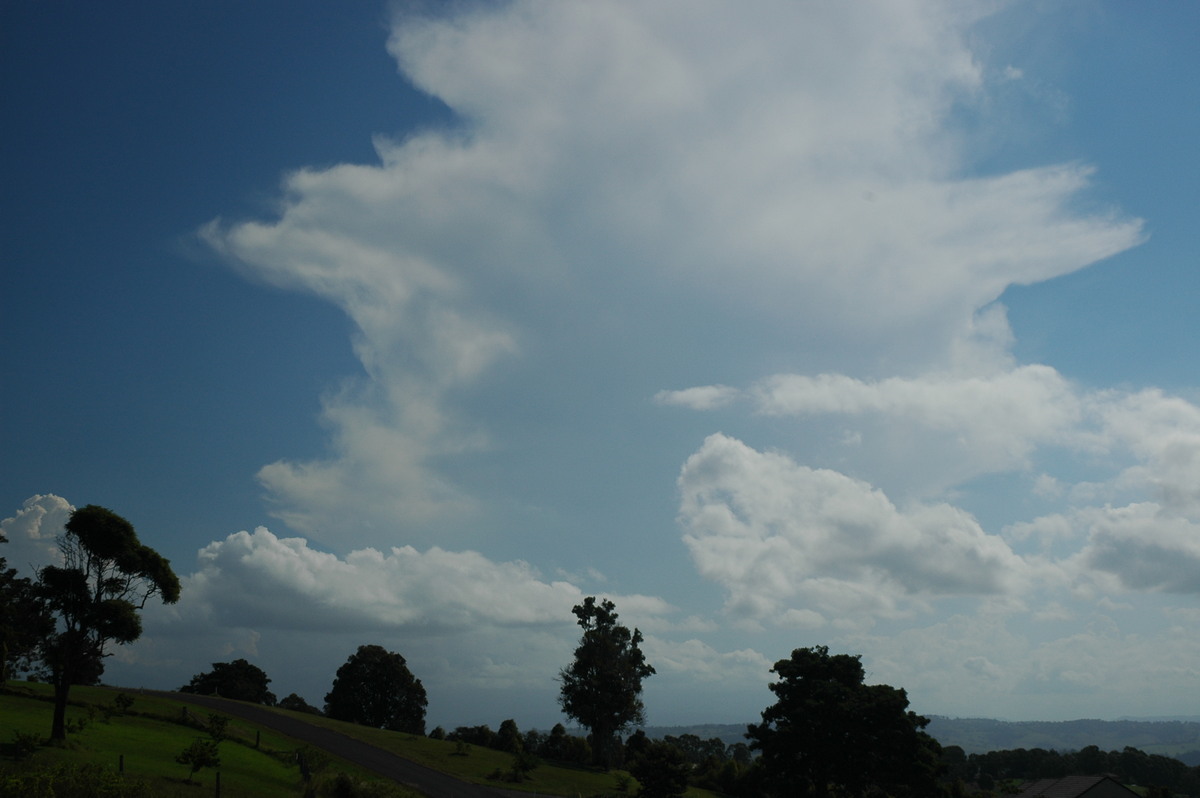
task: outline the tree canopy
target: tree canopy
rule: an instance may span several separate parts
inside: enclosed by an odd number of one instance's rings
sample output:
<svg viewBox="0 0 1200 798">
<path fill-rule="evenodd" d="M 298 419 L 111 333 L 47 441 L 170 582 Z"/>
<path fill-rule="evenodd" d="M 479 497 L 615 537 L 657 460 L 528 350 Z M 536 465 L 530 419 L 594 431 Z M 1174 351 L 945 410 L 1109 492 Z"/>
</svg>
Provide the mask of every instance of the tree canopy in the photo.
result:
<svg viewBox="0 0 1200 798">
<path fill-rule="evenodd" d="M 642 681 L 655 673 L 640 648 L 643 637 L 636 628 L 632 631 L 617 622 L 618 617 L 613 602 L 607 599 L 597 605 L 596 597 L 587 597 L 582 604 L 572 607 L 583 633 L 572 664 L 560 672 L 561 689 L 559 701 L 563 712 L 591 730 L 593 755 L 596 764 L 607 767 L 611 764 L 613 736 L 633 724 L 644 722 L 644 707 L 641 697 Z"/>
<path fill-rule="evenodd" d="M 40 641 L 53 630 L 53 619 L 39 600 L 32 581 L 28 578 L 18 576 L 16 569 L 8 568 L 6 557 L 0 557 L 0 685 L 6 682 L 13 671 L 24 671 L 32 668 Z M 0 534 L 0 543 L 7 541 Z"/>
<path fill-rule="evenodd" d="M 89 505 L 73 511 L 58 542 L 63 559 L 63 566 L 46 566 L 39 571 L 36 592 L 45 607 L 55 618 L 55 628 L 41 640 L 39 656 L 49 669 L 55 690 L 55 706 L 51 740 L 65 740 L 65 713 L 70 685 L 78 683 L 96 683 L 103 671 L 103 662 L 108 644 L 126 644 L 139 638 L 142 630 L 139 612 L 150 598 L 158 595 L 164 603 L 175 603 L 180 596 L 180 584 L 167 559 L 141 543 L 131 523 L 104 507 Z"/>
<path fill-rule="evenodd" d="M 858 655 L 830 655 L 826 646 L 793 650 L 791 658 L 778 661 L 772 670 L 780 679 L 769 687 L 779 700 L 762 712 L 762 723 L 747 727 L 751 748 L 761 752 L 760 764 L 765 795 L 863 796 L 875 788 L 893 796 L 928 795 L 934 793 L 939 745 L 921 730 L 930 722 L 908 710 L 906 691 L 888 685 L 864 685 L 864 672 Z"/>
<path fill-rule="evenodd" d="M 427 703 L 426 691 L 420 681 L 409 670 L 403 656 L 377 645 L 362 645 L 338 670 L 330 692 L 325 697 L 325 714 L 329 717 L 375 727 L 424 735 L 425 714 Z"/>
<path fill-rule="evenodd" d="M 212 671 L 194 675 L 189 683 L 180 688 L 180 692 L 207 695 L 216 695 L 226 698 L 271 706 L 277 702 L 275 696 L 267 687 L 271 680 L 263 670 L 241 658 L 227 663 L 212 663 Z"/>
</svg>

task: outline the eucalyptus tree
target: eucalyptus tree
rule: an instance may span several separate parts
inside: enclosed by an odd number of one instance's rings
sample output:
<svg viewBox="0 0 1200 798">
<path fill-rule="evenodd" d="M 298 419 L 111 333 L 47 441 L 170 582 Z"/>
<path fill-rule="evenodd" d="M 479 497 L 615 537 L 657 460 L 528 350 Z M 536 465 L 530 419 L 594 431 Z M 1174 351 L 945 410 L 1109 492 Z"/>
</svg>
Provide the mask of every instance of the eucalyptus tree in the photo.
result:
<svg viewBox="0 0 1200 798">
<path fill-rule="evenodd" d="M 178 601 L 181 586 L 167 559 L 141 543 L 131 523 L 105 507 L 90 505 L 74 510 L 65 526 L 65 533 L 59 538 L 62 566 L 44 566 L 38 573 L 36 593 L 54 619 L 54 627 L 41 639 L 39 656 L 50 672 L 54 691 L 54 710 L 50 740 L 57 743 L 66 739 L 65 714 L 71 684 L 95 684 L 103 671 L 103 661 L 111 644 L 123 645 L 140 638 L 142 631 L 140 612 L 152 597 L 159 597 L 165 604 Z"/>
</svg>

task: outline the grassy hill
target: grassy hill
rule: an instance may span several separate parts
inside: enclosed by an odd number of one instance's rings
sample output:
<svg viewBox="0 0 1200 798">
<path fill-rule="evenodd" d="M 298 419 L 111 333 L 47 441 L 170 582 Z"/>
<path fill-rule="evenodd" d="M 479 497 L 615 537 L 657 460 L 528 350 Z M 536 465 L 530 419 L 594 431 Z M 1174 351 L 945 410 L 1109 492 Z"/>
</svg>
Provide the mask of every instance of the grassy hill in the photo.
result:
<svg viewBox="0 0 1200 798">
<path fill-rule="evenodd" d="M 194 740 L 208 734 L 197 726 L 207 720 L 208 713 L 191 708 L 185 716 L 183 703 L 138 694 L 126 714 L 116 714 L 116 698 L 120 691 L 106 688 L 74 687 L 67 717 L 71 732 L 66 748 L 40 746 L 32 753 L 18 751 L 17 740 L 43 740 L 49 732 L 52 710 L 50 687 L 42 684 L 12 684 L 0 698 L 0 728 L 5 738 L 0 739 L 0 771 L 8 775 L 86 766 L 93 781 L 123 769 L 125 779 L 147 784 L 149 796 L 200 798 L 214 793 L 216 771 L 203 769 L 192 783 L 185 783 L 190 769 L 174 760 Z M 304 747 L 301 743 L 266 729 L 232 718 L 226 729 L 228 738 L 219 745 L 222 798 L 290 798 L 302 794 L 300 770 L 296 763 L 296 752 Z M 342 771 L 358 779 L 372 779 L 348 763 L 314 752 L 313 758 L 332 776 Z M 0 794 L 6 794 L 0 780 Z"/>
<path fill-rule="evenodd" d="M 145 781 L 148 796 L 202 798 L 214 794 L 215 770 L 202 770 L 195 779 L 200 785 L 185 783 L 189 768 L 174 758 L 198 737 L 208 737 L 203 728 L 211 711 L 166 696 L 129 693 L 134 702 L 124 714 L 117 711 L 118 688 L 73 687 L 67 721 L 74 729 L 66 748 L 38 747 L 27 759 L 17 762 L 17 739 L 43 740 L 49 731 L 52 711 L 50 686 L 36 683 L 11 683 L 0 695 L 0 796 L 5 795 L 5 779 L 17 774 L 61 768 L 95 767 L 97 774 L 113 774 L 123 765 L 125 779 Z M 226 727 L 228 738 L 220 744 L 221 798 L 292 798 L 303 794 L 303 784 L 295 753 L 304 748 L 317 782 L 330 782 L 341 773 L 363 785 L 360 795 L 414 798 L 414 793 L 400 789 L 347 762 L 261 726 L 233 717 Z M 627 774 L 542 764 L 521 784 L 495 783 L 488 776 L 509 770 L 513 757 L 497 751 L 472 746 L 466 755 L 456 744 L 414 735 L 380 730 L 275 708 L 271 711 L 327 728 L 468 781 L 544 795 L 597 796 L 618 794 L 618 784 Z M 703 798 L 712 794 L 692 789 L 689 798 Z M 636 790 L 636 781 L 626 782 L 630 793 Z M 91 775 L 93 780 L 111 775 Z"/>
</svg>

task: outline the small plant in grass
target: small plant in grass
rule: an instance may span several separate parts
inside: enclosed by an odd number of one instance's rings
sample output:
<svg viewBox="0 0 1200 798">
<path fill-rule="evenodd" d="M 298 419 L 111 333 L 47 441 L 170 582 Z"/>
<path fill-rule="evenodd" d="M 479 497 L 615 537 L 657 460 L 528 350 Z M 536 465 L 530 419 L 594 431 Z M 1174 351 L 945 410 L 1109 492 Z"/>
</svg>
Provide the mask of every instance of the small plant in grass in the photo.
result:
<svg viewBox="0 0 1200 798">
<path fill-rule="evenodd" d="M 461 740 L 455 741 L 455 749 L 452 755 L 464 757 L 469 756 L 471 748 L 471 745 Z"/>
<path fill-rule="evenodd" d="M 111 703 L 100 707 L 103 717 L 103 721 L 106 723 L 110 722 L 112 717 L 117 716 L 121 716 L 127 714 L 134 702 L 134 698 L 123 692 L 117 695 Z"/>
<path fill-rule="evenodd" d="M 176 762 L 190 767 L 190 772 L 184 783 L 194 783 L 193 778 L 201 769 L 208 767 L 214 768 L 220 766 L 220 760 L 217 741 L 197 738 L 176 757 Z"/>
<path fill-rule="evenodd" d="M 497 768 L 487 776 L 488 780 L 520 783 L 527 779 L 529 773 L 541 764 L 539 758 L 527 751 L 519 751 L 513 753 L 511 765 L 507 771 L 502 771 Z"/>
</svg>

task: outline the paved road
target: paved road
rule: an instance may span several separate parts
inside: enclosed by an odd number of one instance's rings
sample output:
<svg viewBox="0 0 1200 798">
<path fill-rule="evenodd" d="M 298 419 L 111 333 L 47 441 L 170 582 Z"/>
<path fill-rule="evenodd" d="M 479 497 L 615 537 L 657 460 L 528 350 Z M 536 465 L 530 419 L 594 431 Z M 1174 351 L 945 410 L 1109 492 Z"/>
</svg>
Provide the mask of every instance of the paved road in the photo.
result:
<svg viewBox="0 0 1200 798">
<path fill-rule="evenodd" d="M 208 696 L 147 690 L 128 692 L 143 692 L 209 708 L 250 721 L 325 750 L 348 761 L 416 790 L 430 798 L 498 798 L 502 793 L 480 785 L 469 783 L 411 761 L 379 748 L 328 729 L 310 724 L 288 715 L 269 711 L 265 707 Z"/>
</svg>

